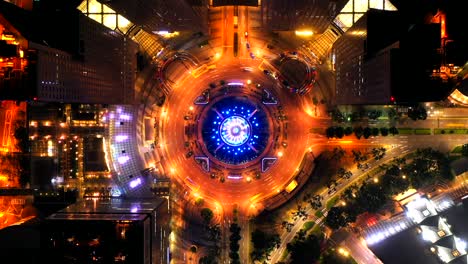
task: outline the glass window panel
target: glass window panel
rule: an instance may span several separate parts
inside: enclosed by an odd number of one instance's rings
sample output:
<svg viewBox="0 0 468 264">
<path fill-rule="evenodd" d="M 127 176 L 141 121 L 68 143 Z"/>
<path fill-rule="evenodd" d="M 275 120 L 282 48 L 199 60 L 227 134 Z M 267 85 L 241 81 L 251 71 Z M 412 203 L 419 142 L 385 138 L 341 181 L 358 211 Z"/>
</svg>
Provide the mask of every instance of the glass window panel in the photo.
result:
<svg viewBox="0 0 468 264">
<path fill-rule="evenodd" d="M 368 9 L 368 0 L 354 0 L 354 12 L 361 12 L 363 13 L 367 11 Z"/>
<path fill-rule="evenodd" d="M 124 33 L 126 33 L 128 29 L 132 26 L 132 23 L 124 17 L 120 15 L 118 15 L 118 26 L 120 30 Z"/>
<path fill-rule="evenodd" d="M 382 10 L 383 8 L 383 2 L 386 0 L 370 0 L 370 7 L 368 8 L 372 8 Z"/>
<path fill-rule="evenodd" d="M 339 24 L 343 25 L 343 27 L 348 28 L 352 26 L 353 24 L 353 15 L 351 14 L 340 14 L 337 16 L 337 20 L 341 22 Z"/>
<path fill-rule="evenodd" d="M 355 13 L 354 18 L 354 23 L 358 21 L 359 19 L 360 18 L 365 14 L 361 13 Z"/>
<path fill-rule="evenodd" d="M 353 12 L 353 0 L 349 0 L 348 2 L 341 11 L 340 13 L 345 12 Z"/>
<path fill-rule="evenodd" d="M 385 0 L 385 10 L 396 11 L 397 9 L 389 0 Z"/>
<path fill-rule="evenodd" d="M 114 14 L 115 12 L 114 10 L 105 5 L 103 5 L 103 12 L 105 13 Z"/>
<path fill-rule="evenodd" d="M 90 0 L 88 5 L 89 9 L 89 13 L 101 13 L 102 11 L 102 4 L 98 2 L 96 1 L 98 0 Z"/>
<path fill-rule="evenodd" d="M 103 15 L 103 24 L 107 27 L 114 30 L 115 28 L 116 30 L 117 22 L 117 16 L 112 14 L 106 14 L 108 15 Z"/>
<path fill-rule="evenodd" d="M 87 13 L 87 2 L 88 2 L 87 0 L 83 0 L 83 2 L 76 8 L 79 10 L 83 13 Z"/>
<path fill-rule="evenodd" d="M 96 21 L 97 21 L 97 22 L 102 24 L 102 16 L 99 14 L 90 14 L 88 17 Z"/>
</svg>

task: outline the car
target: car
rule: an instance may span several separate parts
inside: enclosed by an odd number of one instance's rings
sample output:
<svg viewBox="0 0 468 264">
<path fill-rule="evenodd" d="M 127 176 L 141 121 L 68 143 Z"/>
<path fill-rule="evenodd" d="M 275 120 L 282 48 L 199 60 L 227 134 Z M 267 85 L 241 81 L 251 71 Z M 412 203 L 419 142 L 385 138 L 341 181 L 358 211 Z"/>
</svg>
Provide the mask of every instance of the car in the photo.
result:
<svg viewBox="0 0 468 264">
<path fill-rule="evenodd" d="M 246 43 L 246 48 L 249 49 L 250 49 L 250 45 L 247 41 Z"/>
<path fill-rule="evenodd" d="M 243 66 L 242 71 L 248 72 L 252 72 L 253 70 L 253 68 L 249 67 L 244 67 Z"/>
<path fill-rule="evenodd" d="M 244 35 L 247 39 L 248 36 L 248 34 L 247 30 L 244 34 Z"/>
<path fill-rule="evenodd" d="M 253 52 L 250 52 L 250 57 L 253 59 L 255 59 L 255 56 Z"/>
<path fill-rule="evenodd" d="M 268 75 L 271 73 L 270 71 L 265 69 L 266 70 L 263 70 L 264 73 Z"/>
<path fill-rule="evenodd" d="M 298 53 L 295 51 L 291 51 L 293 52 L 289 52 L 290 54 L 296 56 Z"/>
</svg>

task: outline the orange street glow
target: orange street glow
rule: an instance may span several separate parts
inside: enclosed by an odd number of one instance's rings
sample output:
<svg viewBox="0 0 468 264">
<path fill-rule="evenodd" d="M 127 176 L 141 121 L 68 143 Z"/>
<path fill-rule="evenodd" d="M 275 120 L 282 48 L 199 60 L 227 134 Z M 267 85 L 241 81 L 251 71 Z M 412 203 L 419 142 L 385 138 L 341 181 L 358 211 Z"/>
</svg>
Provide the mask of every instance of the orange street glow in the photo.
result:
<svg viewBox="0 0 468 264">
<path fill-rule="evenodd" d="M 314 34 L 313 31 L 309 30 L 296 30 L 295 32 L 296 36 L 305 37 L 309 37 L 313 35 Z"/>
<path fill-rule="evenodd" d="M 286 188 L 285 187 L 286 192 L 290 193 L 291 192 L 296 188 L 298 184 L 296 180 L 294 180 L 290 182 Z"/>
</svg>

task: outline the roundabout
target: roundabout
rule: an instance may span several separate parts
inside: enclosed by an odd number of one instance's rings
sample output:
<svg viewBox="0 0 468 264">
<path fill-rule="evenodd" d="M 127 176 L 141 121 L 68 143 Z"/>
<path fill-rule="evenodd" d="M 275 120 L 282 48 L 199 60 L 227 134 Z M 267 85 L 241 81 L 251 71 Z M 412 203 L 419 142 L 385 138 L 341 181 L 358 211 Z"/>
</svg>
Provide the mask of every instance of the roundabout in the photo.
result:
<svg viewBox="0 0 468 264">
<path fill-rule="evenodd" d="M 289 186 L 296 185 L 300 187 L 309 174 L 310 164 L 313 160 L 310 147 L 318 139 L 311 137 L 309 130 L 316 122 L 312 117 L 307 97 L 300 95 L 300 92 L 286 89 L 280 78 L 273 78 L 274 73 L 278 73 L 287 68 L 296 68 L 287 63 L 280 67 L 273 62 L 281 59 L 278 54 L 255 45 L 254 36 L 248 36 L 251 50 L 259 53 L 254 58 L 241 48 L 237 58 L 228 50 L 214 49 L 204 49 L 189 56 L 184 53 L 174 53 L 159 70 L 158 75 L 166 95 L 166 102 L 156 111 L 158 115 L 153 117 L 158 123 L 154 153 L 160 159 L 158 164 L 162 174 L 184 187 L 186 195 L 213 201 L 223 207 L 237 205 L 246 215 L 282 203 L 292 194 Z M 300 63 L 301 75 L 308 70 Z"/>
<path fill-rule="evenodd" d="M 159 145 L 155 151 L 162 157 L 161 164 L 168 176 L 187 188 L 189 194 L 218 202 L 221 206 L 231 206 L 235 204 L 247 211 L 253 203 L 258 210 L 262 209 L 264 200 L 273 197 L 281 197 L 286 187 L 301 171 L 301 165 L 305 156 L 309 151 L 309 135 L 305 127 L 311 127 L 313 121 L 304 109 L 306 105 L 303 97 L 292 94 L 281 86 L 278 81 L 266 76 L 253 60 L 249 66 L 253 69 L 250 73 L 242 71 L 243 66 L 235 61 L 220 60 L 215 71 L 211 71 L 195 77 L 191 74 L 188 78 L 174 79 L 178 86 L 173 86 L 159 117 L 160 122 Z M 224 76 L 221 81 L 218 76 Z"/>
</svg>

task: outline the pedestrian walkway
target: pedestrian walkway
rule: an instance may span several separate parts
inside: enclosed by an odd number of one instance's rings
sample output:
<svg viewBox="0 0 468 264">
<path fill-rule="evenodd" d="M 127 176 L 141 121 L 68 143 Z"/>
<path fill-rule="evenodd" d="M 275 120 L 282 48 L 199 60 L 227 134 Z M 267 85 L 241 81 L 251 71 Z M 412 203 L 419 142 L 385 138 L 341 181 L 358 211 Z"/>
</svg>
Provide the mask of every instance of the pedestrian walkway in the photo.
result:
<svg viewBox="0 0 468 264">
<path fill-rule="evenodd" d="M 319 59 L 323 57 L 328 53 L 335 42 L 341 35 L 341 31 L 331 24 L 324 33 L 319 36 L 319 37 L 308 43 L 306 48 L 310 49 L 316 59 Z"/>
</svg>

